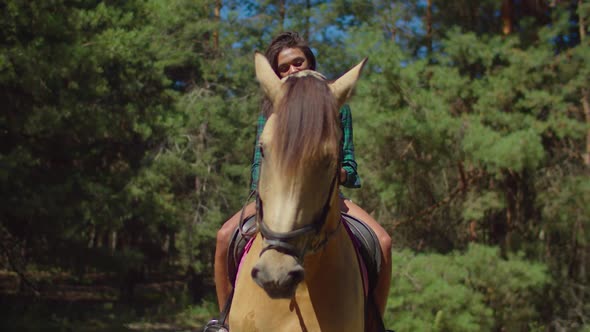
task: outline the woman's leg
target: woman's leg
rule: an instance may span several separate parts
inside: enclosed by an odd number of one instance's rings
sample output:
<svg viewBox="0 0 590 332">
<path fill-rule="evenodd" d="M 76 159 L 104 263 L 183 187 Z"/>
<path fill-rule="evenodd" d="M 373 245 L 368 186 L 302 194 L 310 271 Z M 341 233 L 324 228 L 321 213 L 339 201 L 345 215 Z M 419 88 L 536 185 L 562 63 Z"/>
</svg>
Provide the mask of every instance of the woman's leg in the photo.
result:
<svg viewBox="0 0 590 332">
<path fill-rule="evenodd" d="M 224 223 L 217 233 L 214 269 L 214 278 L 220 313 L 223 310 L 232 286 L 229 281 L 227 263 L 228 265 L 227 257 L 230 238 L 235 230 L 237 228 L 242 214 L 242 210 L 240 210 Z M 255 202 L 252 202 L 245 206 L 243 214 L 244 219 L 256 213 Z"/>
<path fill-rule="evenodd" d="M 376 234 L 381 248 L 382 254 L 381 268 L 379 274 L 376 287 L 375 286 L 374 292 L 375 300 L 382 316 L 383 316 L 385 309 L 389 292 L 392 271 L 391 252 L 392 243 L 391 238 L 385 229 L 372 217 L 369 214 L 356 204 L 348 199 L 342 198 L 341 201 L 341 207 L 342 211 L 365 222 Z"/>
</svg>

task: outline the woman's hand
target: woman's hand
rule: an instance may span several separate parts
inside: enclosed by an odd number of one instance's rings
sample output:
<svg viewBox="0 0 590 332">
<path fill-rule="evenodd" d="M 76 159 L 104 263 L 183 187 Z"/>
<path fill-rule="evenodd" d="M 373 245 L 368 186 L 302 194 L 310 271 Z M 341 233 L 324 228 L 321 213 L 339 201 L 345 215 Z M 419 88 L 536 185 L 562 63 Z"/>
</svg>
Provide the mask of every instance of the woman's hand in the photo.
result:
<svg viewBox="0 0 590 332">
<path fill-rule="evenodd" d="M 341 184 L 346 182 L 347 178 L 347 173 L 344 168 L 341 168 L 340 171 L 339 181 Z"/>
</svg>

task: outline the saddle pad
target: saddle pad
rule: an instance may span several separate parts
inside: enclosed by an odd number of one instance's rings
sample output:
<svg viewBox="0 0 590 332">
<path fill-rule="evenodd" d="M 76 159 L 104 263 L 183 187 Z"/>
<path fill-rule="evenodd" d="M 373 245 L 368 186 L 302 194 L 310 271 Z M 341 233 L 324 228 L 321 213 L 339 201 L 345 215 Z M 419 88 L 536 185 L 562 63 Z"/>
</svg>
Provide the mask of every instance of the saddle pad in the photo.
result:
<svg viewBox="0 0 590 332">
<path fill-rule="evenodd" d="M 376 235 L 373 230 L 362 221 L 345 213 L 342 213 L 343 220 L 352 234 L 354 239 L 358 242 L 358 251 L 362 260 L 366 267 L 368 276 L 369 291 L 370 295 L 376 285 L 381 266 L 382 255 L 380 246 Z"/>
<path fill-rule="evenodd" d="M 232 285 L 235 285 L 238 270 L 241 260 L 244 255 L 246 246 L 251 239 L 253 239 L 253 235 L 257 232 L 256 215 L 247 216 L 243 224 L 242 232 L 239 231 L 239 224 L 234 231 L 230 239 L 227 261 L 228 275 L 230 281 Z"/>
</svg>

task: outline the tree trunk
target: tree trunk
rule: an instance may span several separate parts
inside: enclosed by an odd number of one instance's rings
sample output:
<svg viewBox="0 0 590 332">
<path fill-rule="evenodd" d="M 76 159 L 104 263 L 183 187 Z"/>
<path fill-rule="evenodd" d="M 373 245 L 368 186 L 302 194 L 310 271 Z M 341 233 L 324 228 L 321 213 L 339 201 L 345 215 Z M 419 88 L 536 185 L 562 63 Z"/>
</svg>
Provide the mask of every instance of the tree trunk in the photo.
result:
<svg viewBox="0 0 590 332">
<path fill-rule="evenodd" d="M 428 54 L 431 55 L 432 53 L 432 42 L 433 44 L 432 37 L 433 39 L 432 32 L 432 0 L 428 0 L 427 2 L 426 15 L 426 19 L 425 17 L 426 23 L 425 22 L 426 30 L 426 41 L 428 50 Z"/>
<path fill-rule="evenodd" d="M 586 279 L 586 263 L 587 245 L 580 243 L 579 246 L 580 266 L 579 273 L 580 281 L 584 282 Z M 581 101 L 585 116 L 586 122 L 590 125 L 590 93 L 588 88 L 582 88 L 582 97 Z M 580 12 L 579 18 L 579 22 L 580 44 L 584 44 L 586 36 L 586 29 L 584 17 Z M 584 160 L 586 167 L 590 168 L 590 128 L 587 133 L 586 146 L 586 152 Z M 579 234 L 578 238 L 584 239 L 585 237 L 584 223 L 580 220 L 578 220 L 577 230 Z M 578 0 L 578 10 L 582 5 L 584 0 Z"/>
<path fill-rule="evenodd" d="M 92 248 L 94 247 L 95 243 L 96 234 L 96 230 L 95 225 L 91 225 L 90 228 L 88 243 L 87 247 L 91 249 Z"/>
<path fill-rule="evenodd" d="M 116 249 L 117 239 L 117 231 L 112 231 L 110 232 L 109 241 L 109 248 L 112 255 L 114 253 Z"/>
<path fill-rule="evenodd" d="M 283 29 L 284 31 L 284 26 L 286 10 L 285 5 L 286 7 L 285 0 L 281 0 L 279 6 L 280 6 L 279 9 L 280 20 L 279 24 L 282 30 Z"/>
<path fill-rule="evenodd" d="M 462 160 L 461 162 L 460 160 L 457 164 L 459 175 L 461 182 L 461 189 L 464 195 L 466 193 L 468 188 L 467 177 L 465 173 L 465 172 Z"/>
<path fill-rule="evenodd" d="M 584 110 L 585 118 L 587 123 L 590 124 L 590 95 L 589 90 L 588 88 L 584 88 L 583 90 L 582 88 L 582 96 L 581 100 L 582 106 Z M 584 162 L 587 167 L 590 167 L 590 129 L 587 133 L 586 144 L 586 150 L 584 158 Z"/>
<path fill-rule="evenodd" d="M 585 116 L 585 119 L 588 124 L 590 124 L 590 93 L 588 88 L 583 88 L 581 101 Z M 584 44 L 586 35 L 586 28 L 584 19 L 584 15 L 579 15 L 579 24 L 580 44 Z M 586 151 L 584 159 L 585 165 L 590 168 L 590 129 L 587 133 L 586 146 Z M 582 7 L 583 0 L 578 0 L 578 8 Z"/>
<path fill-rule="evenodd" d="M 503 0 L 501 11 L 502 23 L 502 33 L 506 36 L 511 34 L 513 30 L 513 20 L 512 16 L 513 10 L 513 0 Z"/>
<path fill-rule="evenodd" d="M 306 23 L 304 35 L 305 40 L 309 41 L 310 37 L 310 26 L 311 6 L 311 2 L 310 0 L 306 0 L 306 10 L 307 8 L 306 17 Z"/>
<path fill-rule="evenodd" d="M 216 0 L 215 5 L 214 14 L 216 25 L 215 32 L 214 30 L 213 35 L 214 51 L 217 53 L 219 50 L 219 41 L 220 21 L 220 13 L 222 5 L 222 1 L 220 0 Z"/>
<path fill-rule="evenodd" d="M 396 33 L 397 33 L 396 23 L 395 6 L 395 2 L 392 2 L 391 7 L 391 28 L 390 26 L 391 40 L 393 42 L 395 42 Z"/>
<path fill-rule="evenodd" d="M 501 231 L 496 234 L 501 237 L 497 239 L 499 244 L 501 243 L 505 252 L 510 252 L 512 248 L 512 233 L 516 227 L 516 225 L 519 221 L 520 213 L 519 208 L 520 204 L 519 201 L 520 197 L 519 193 L 521 190 L 521 178 L 519 174 L 511 170 L 505 170 L 504 193 L 506 201 L 506 210 L 504 224 L 499 226 L 497 229 Z M 499 224 L 504 221 L 499 220 Z"/>
<path fill-rule="evenodd" d="M 164 240 L 162 244 L 161 245 L 161 249 L 164 253 L 169 254 L 170 248 L 170 240 L 171 238 L 170 233 L 169 233 L 164 236 Z"/>
</svg>

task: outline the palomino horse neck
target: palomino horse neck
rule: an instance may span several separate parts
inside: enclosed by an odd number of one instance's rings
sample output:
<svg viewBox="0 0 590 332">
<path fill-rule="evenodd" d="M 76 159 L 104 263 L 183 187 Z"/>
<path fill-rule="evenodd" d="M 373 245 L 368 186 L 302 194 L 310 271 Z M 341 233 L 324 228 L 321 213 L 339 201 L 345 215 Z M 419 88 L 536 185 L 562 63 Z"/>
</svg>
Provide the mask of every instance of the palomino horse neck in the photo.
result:
<svg viewBox="0 0 590 332">
<path fill-rule="evenodd" d="M 279 81 L 264 57 L 256 55 L 257 76 L 268 97 L 273 101 L 274 111 L 267 122 L 260 139 L 263 156 L 260 168 L 258 223 L 261 233 L 255 239 L 244 260 L 236 282 L 234 299 L 230 314 L 230 330 L 239 331 L 362 331 L 364 327 L 364 304 L 363 285 L 354 247 L 344 227 L 340 227 L 340 209 L 338 197 L 338 182 L 341 133 L 338 109 L 352 90 L 364 61 L 340 79 L 330 84 L 318 73 L 306 71 Z"/>
</svg>

